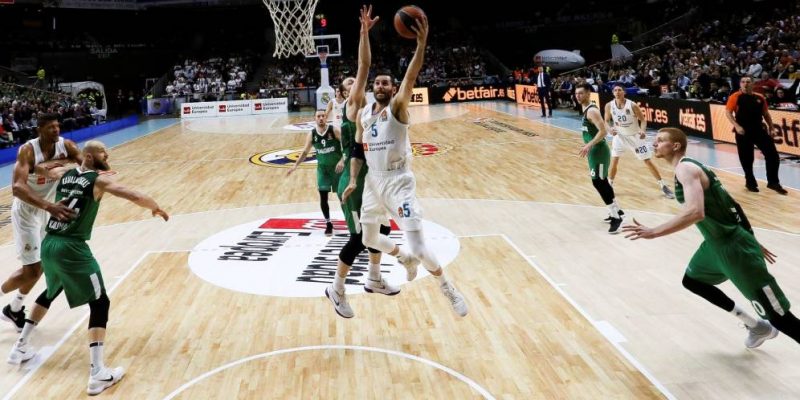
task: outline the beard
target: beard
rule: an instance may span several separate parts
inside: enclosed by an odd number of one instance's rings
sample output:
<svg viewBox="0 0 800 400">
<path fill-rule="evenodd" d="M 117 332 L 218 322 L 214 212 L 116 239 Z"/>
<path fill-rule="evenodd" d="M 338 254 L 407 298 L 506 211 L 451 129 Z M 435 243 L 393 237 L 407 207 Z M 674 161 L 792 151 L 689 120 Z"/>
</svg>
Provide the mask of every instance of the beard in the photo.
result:
<svg viewBox="0 0 800 400">
<path fill-rule="evenodd" d="M 106 171 L 110 170 L 110 167 L 107 161 L 96 159 L 93 163 L 93 169 L 95 170 L 102 171 Z"/>
</svg>

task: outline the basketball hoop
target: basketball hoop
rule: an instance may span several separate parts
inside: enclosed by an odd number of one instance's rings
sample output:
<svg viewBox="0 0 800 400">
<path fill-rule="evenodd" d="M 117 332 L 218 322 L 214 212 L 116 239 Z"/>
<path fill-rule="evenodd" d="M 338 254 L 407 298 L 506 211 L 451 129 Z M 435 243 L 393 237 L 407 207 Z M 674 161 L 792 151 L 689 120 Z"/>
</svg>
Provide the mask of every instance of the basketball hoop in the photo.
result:
<svg viewBox="0 0 800 400">
<path fill-rule="evenodd" d="M 313 16 L 318 0 L 262 0 L 267 7 L 275 26 L 276 39 L 273 57 L 284 58 L 296 54 L 306 54 L 313 53 L 316 49 L 312 38 L 313 22 Z"/>
</svg>

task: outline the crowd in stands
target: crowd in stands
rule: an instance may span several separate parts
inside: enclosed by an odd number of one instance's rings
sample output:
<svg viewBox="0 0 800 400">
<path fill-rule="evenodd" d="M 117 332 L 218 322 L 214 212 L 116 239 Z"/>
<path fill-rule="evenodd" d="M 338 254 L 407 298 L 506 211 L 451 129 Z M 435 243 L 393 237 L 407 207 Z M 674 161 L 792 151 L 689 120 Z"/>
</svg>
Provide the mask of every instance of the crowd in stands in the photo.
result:
<svg viewBox="0 0 800 400">
<path fill-rule="evenodd" d="M 33 89 L 28 87 L 6 83 L 0 83 L 0 128 L 0 147 L 8 147 L 23 143 L 36 135 L 37 115 L 41 113 L 58 113 L 62 132 L 64 132 L 89 126 L 95 123 L 98 109 L 97 102 L 103 99 L 95 98 L 96 94 L 88 92 L 83 93 L 76 99 L 61 93 Z"/>
<path fill-rule="evenodd" d="M 221 100 L 225 95 L 240 92 L 244 85 L 252 68 L 249 60 L 238 55 L 226 58 L 218 57 L 200 61 L 192 59 L 187 59 L 181 64 L 175 65 L 172 72 L 168 83 L 165 88 L 165 95 L 170 96 L 191 96 L 195 100 Z"/>
<path fill-rule="evenodd" d="M 721 103 L 726 103 L 730 94 L 738 90 L 741 77 L 753 77 L 755 91 L 764 95 L 771 108 L 797 109 L 800 96 L 800 9 L 790 10 L 776 10 L 772 13 L 760 13 L 758 17 L 750 14 L 732 14 L 722 19 L 700 23 L 696 28 L 684 33 L 672 32 L 664 37 L 662 45 L 647 53 L 634 56 L 631 60 L 612 62 L 594 66 L 573 74 L 563 75 L 553 79 L 553 88 L 561 102 L 574 106 L 574 101 L 569 94 L 579 82 L 585 80 L 592 84 L 601 92 L 610 92 L 613 84 L 622 83 L 631 92 L 649 95 Z M 517 70 L 512 80 L 520 82 L 530 81 L 530 76 Z"/>
<path fill-rule="evenodd" d="M 432 34 L 429 40 L 424 63 L 417 80 L 418 86 L 457 85 L 466 85 L 483 82 L 487 74 L 487 65 L 479 50 L 470 41 L 458 37 L 456 33 Z M 264 97 L 281 97 L 285 90 L 317 86 L 319 82 L 319 58 L 303 59 L 291 58 L 276 61 L 269 68 L 260 85 Z M 401 79 L 413 55 L 414 46 L 404 46 L 395 40 L 383 40 L 372 44 L 372 52 L 371 79 L 376 71 L 385 70 L 392 70 L 397 80 Z M 348 76 L 355 76 L 357 65 L 357 54 L 346 54 L 341 57 L 331 57 L 327 59 L 331 84 L 336 85 Z"/>
</svg>

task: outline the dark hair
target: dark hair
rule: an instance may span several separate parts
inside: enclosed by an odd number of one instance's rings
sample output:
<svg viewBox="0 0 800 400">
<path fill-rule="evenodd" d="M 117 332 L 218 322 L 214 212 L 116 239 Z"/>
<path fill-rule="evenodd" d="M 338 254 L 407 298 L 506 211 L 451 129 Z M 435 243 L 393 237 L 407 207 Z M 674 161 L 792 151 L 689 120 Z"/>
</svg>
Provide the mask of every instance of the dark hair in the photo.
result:
<svg viewBox="0 0 800 400">
<path fill-rule="evenodd" d="M 623 88 L 621 89 L 625 90 L 625 85 L 621 83 L 618 82 L 616 83 L 612 86 L 612 89 L 618 87 Z"/>
<path fill-rule="evenodd" d="M 389 69 L 378 69 L 375 75 L 376 79 L 379 76 L 389 76 L 393 86 L 396 84 L 392 71 Z"/>
<path fill-rule="evenodd" d="M 581 83 L 576 86 L 576 90 L 578 89 L 582 89 L 588 92 L 593 92 L 593 87 L 588 83 Z"/>
<path fill-rule="evenodd" d="M 58 115 L 59 114 L 51 113 L 40 114 L 37 120 L 37 125 L 38 127 L 42 127 L 49 123 L 53 121 L 58 121 Z"/>
</svg>

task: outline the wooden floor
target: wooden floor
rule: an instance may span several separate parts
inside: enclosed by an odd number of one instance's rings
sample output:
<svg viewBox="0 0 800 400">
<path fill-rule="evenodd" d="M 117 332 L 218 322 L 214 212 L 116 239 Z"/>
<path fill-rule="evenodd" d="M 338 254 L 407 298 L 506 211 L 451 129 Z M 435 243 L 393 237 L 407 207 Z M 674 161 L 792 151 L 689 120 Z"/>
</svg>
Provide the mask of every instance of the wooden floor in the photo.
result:
<svg viewBox="0 0 800 400">
<path fill-rule="evenodd" d="M 412 141 L 437 144 L 447 152 L 413 160 L 426 217 L 460 237 L 460 252 L 446 270 L 471 307 L 467 318 L 455 317 L 430 276 L 405 284 L 399 297 L 359 294 L 350 297 L 356 316 L 352 321 L 339 318 L 323 295 L 307 298 L 258 296 L 224 289 L 199 278 L 187 266 L 188 253 L 199 243 L 222 230 L 258 219 L 319 210 L 313 169 L 304 169 L 285 179 L 285 169 L 256 166 L 247 160 L 258 152 L 302 147 L 304 133 L 282 130 L 284 124 L 310 120 L 311 116 L 260 120 L 244 117 L 177 125 L 111 150 L 110 162 L 120 182 L 152 194 L 175 217 L 167 223 L 149 218 L 148 212 L 113 198 L 104 199 L 91 245 L 102 267 L 112 301 L 106 351 L 107 364 L 127 367 L 126 379 L 102 396 L 118 398 L 436 398 L 569 399 L 678 397 L 690 399 L 793 398 L 800 392 L 800 348 L 784 335 L 751 352 L 742 346 L 746 333 L 737 320 L 688 293 L 680 285 L 683 268 L 701 239 L 694 230 L 651 241 L 632 242 L 605 233 L 605 210 L 586 173 L 585 160 L 577 158 L 578 134 L 469 105 L 412 108 Z M 88 358 L 86 347 L 86 309 L 67 310 L 63 300 L 58 300 L 31 340 L 44 354 L 25 367 L 0 366 L 0 392 L 15 398 L 84 398 Z M 740 177 L 721 172 L 720 178 L 758 228 L 757 237 L 780 258 L 772 270 L 790 300 L 800 297 L 797 191 L 788 197 L 744 192 Z M 657 224 L 679 209 L 676 202 L 662 198 L 643 164 L 626 154 L 615 185 L 618 201 L 629 215 L 646 224 Z M 10 226 L 0 227 L 0 275 L 6 276 L 17 267 Z M 0 349 L 9 349 L 17 335 L 8 325 L 1 325 Z M 730 284 L 721 287 L 738 301 L 745 301 Z M 10 203 L 10 189 L 0 190 L 0 205 Z M 666 179 L 672 181 L 672 170 L 657 162 Z"/>
</svg>

